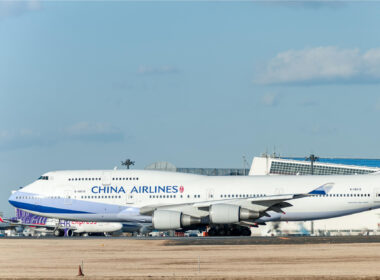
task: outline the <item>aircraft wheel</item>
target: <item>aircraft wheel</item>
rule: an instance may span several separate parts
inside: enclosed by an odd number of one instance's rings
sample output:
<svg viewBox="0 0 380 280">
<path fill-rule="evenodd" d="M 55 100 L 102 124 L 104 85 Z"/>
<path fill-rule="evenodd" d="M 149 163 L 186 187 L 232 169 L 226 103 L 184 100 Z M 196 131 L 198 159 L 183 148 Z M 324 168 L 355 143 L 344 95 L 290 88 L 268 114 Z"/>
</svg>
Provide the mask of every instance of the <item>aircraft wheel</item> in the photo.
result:
<svg viewBox="0 0 380 280">
<path fill-rule="evenodd" d="M 249 228 L 245 228 L 241 231 L 241 235 L 244 236 L 251 236 L 251 230 Z"/>
<path fill-rule="evenodd" d="M 216 229 L 212 227 L 212 228 L 209 229 L 208 234 L 210 236 L 216 236 L 217 231 L 216 230 Z"/>
<path fill-rule="evenodd" d="M 224 229 L 219 229 L 218 232 L 217 236 L 218 235 L 219 236 L 223 236 L 227 235 L 226 232 L 226 230 Z"/>
<path fill-rule="evenodd" d="M 58 229 L 57 229 L 55 230 L 54 231 L 54 235 L 55 237 L 59 237 L 64 235 L 64 232 L 62 230 Z"/>
</svg>

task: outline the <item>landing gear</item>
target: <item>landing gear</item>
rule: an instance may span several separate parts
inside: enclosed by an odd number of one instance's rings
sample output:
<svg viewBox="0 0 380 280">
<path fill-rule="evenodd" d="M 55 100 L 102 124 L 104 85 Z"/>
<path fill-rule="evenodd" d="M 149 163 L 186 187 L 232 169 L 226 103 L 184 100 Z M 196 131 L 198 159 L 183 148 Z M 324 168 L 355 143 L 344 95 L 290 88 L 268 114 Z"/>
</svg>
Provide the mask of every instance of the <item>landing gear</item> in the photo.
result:
<svg viewBox="0 0 380 280">
<path fill-rule="evenodd" d="M 54 236 L 56 237 L 60 237 L 64 236 L 70 237 L 74 236 L 74 234 L 73 230 L 69 229 L 67 229 L 66 234 L 65 236 L 65 231 L 66 230 L 61 229 L 55 229 L 53 233 Z"/>
<path fill-rule="evenodd" d="M 54 232 L 53 231 L 55 237 L 59 237 L 64 236 L 64 231 L 60 229 L 55 229 Z"/>
<path fill-rule="evenodd" d="M 209 229 L 208 231 L 208 235 L 211 236 L 251 236 L 251 232 L 249 228 L 237 225 L 212 225 Z"/>
</svg>

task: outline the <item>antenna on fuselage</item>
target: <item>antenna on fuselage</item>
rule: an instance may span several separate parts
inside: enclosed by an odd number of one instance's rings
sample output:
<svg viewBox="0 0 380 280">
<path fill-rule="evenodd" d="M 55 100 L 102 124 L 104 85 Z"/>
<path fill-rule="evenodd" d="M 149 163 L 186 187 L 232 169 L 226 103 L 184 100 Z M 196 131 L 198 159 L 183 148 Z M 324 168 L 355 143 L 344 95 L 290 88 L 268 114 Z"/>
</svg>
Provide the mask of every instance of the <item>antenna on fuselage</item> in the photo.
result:
<svg viewBox="0 0 380 280">
<path fill-rule="evenodd" d="M 121 161 L 121 165 L 126 166 L 127 169 L 130 169 L 130 166 L 135 164 L 135 161 L 131 161 L 130 159 L 126 159 L 125 161 Z"/>
</svg>

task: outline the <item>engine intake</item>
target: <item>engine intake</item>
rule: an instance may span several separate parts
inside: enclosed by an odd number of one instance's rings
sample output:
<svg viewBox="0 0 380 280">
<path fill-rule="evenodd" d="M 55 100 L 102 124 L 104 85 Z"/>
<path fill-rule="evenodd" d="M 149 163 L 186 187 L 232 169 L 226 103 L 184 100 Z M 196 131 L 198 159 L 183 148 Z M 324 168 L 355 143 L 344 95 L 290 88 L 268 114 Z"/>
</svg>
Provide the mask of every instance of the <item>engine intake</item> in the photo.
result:
<svg viewBox="0 0 380 280">
<path fill-rule="evenodd" d="M 152 217 L 152 222 L 154 229 L 161 230 L 173 230 L 193 225 L 200 224 L 201 222 L 201 218 L 199 218 L 184 214 L 182 212 L 166 210 L 155 210 Z"/>
<path fill-rule="evenodd" d="M 214 224 L 223 224 L 236 223 L 245 220 L 257 219 L 260 215 L 258 212 L 243 208 L 237 205 L 225 204 L 215 204 L 210 206 L 210 222 Z"/>
</svg>

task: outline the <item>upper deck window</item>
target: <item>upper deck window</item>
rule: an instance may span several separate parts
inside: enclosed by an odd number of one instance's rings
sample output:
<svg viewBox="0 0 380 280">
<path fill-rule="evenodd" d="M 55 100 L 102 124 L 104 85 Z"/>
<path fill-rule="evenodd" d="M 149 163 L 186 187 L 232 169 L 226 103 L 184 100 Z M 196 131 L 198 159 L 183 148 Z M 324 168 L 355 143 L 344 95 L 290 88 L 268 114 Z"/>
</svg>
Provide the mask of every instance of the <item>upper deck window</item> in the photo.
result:
<svg viewBox="0 0 380 280">
<path fill-rule="evenodd" d="M 40 180 L 48 180 L 48 176 L 41 176 L 37 179 Z"/>
</svg>

